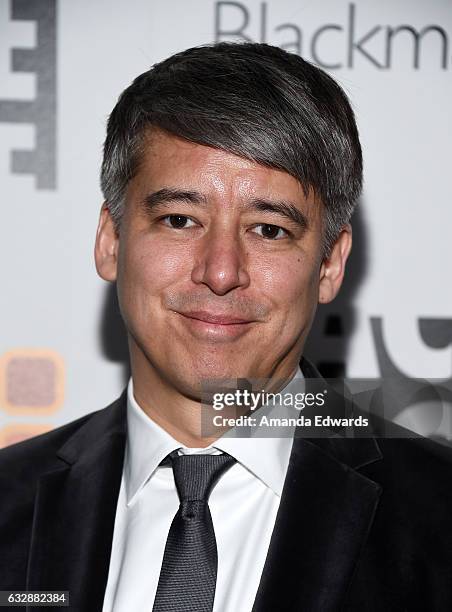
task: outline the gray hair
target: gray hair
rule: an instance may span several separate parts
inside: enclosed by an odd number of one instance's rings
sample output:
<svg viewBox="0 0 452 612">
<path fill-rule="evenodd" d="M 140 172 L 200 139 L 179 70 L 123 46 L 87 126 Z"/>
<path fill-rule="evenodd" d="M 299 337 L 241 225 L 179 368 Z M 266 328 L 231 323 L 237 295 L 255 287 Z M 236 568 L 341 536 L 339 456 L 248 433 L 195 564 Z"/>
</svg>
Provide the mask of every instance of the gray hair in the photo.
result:
<svg viewBox="0 0 452 612">
<path fill-rule="evenodd" d="M 325 207 L 324 230 L 324 255 L 328 254 L 342 228 L 349 222 L 362 188 L 362 154 L 354 115 L 346 95 L 338 84 L 322 70 L 298 56 L 268 44 L 223 42 L 217 44 L 191 48 L 164 60 L 136 78 L 121 95 L 109 118 L 101 174 L 101 186 L 105 200 L 118 232 L 124 208 L 127 184 L 137 172 L 146 131 L 153 126 L 195 143 L 215 147 L 270 167 L 286 171 L 300 182 L 306 194 L 311 187 Z"/>
</svg>

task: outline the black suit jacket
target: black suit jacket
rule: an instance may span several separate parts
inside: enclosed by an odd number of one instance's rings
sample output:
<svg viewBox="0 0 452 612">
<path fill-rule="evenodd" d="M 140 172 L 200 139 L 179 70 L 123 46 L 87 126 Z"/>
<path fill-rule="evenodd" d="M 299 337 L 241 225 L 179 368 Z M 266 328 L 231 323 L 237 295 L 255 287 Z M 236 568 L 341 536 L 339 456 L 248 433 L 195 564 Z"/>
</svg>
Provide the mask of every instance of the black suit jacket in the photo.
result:
<svg viewBox="0 0 452 612">
<path fill-rule="evenodd" d="M 355 611 L 363 612 L 452 611 L 452 451 L 426 439 L 311 439 L 295 438 L 277 517 L 253 612 L 318 612 Z M 126 394 L 125 390 L 120 398 L 107 407 L 54 430 L 0 451 L 0 590 L 70 590 L 71 610 L 101 612 L 107 579 L 116 507 L 121 478 L 126 437 Z M 309 363 L 302 361 L 305 377 L 319 376 Z"/>
</svg>

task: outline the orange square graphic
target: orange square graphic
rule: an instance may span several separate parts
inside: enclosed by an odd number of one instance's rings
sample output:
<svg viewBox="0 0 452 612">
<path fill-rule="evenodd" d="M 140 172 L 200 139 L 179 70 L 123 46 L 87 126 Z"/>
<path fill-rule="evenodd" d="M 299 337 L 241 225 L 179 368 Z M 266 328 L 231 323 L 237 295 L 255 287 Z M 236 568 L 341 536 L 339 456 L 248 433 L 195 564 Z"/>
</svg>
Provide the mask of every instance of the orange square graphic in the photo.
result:
<svg viewBox="0 0 452 612">
<path fill-rule="evenodd" d="M 0 407 L 10 414 L 15 415 L 29 415 L 38 416 L 51 414 L 61 407 L 64 397 L 64 362 L 60 355 L 54 351 L 46 349 L 15 349 L 4 354 L 0 360 Z"/>
<path fill-rule="evenodd" d="M 30 424 L 11 424 L 0 429 L 0 448 L 4 448 L 15 443 L 25 440 L 53 429 L 53 425 L 48 425 L 42 424 L 38 425 Z"/>
</svg>

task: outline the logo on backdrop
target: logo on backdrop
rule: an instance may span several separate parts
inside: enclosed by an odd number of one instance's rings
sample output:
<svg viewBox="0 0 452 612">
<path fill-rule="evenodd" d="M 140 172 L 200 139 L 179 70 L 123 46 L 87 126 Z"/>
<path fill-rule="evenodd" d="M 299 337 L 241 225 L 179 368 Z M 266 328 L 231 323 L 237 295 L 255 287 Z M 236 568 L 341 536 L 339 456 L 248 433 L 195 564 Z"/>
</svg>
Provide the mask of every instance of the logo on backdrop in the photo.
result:
<svg viewBox="0 0 452 612">
<path fill-rule="evenodd" d="M 419 28 L 407 24 L 391 25 L 376 24 L 369 27 L 363 27 L 360 23 L 358 7 L 355 3 L 349 3 L 340 22 L 322 24 L 312 32 L 304 31 L 300 23 L 290 22 L 272 23 L 269 2 L 261 2 L 258 8 L 250 8 L 245 2 L 227 1 L 215 2 L 214 22 L 215 41 L 236 39 L 273 44 L 312 60 L 318 65 L 326 69 L 354 68 L 357 62 L 366 64 L 377 69 L 386 70 L 392 67 L 395 54 L 399 52 L 408 53 L 407 66 L 417 71 L 423 67 L 422 54 L 428 53 L 435 61 L 438 68 L 446 70 L 449 66 L 449 36 L 445 29 L 438 25 L 429 24 Z"/>
<path fill-rule="evenodd" d="M 18 99 L 0 99 L 0 122 L 30 124 L 35 127 L 35 148 L 31 150 L 11 150 L 11 171 L 17 174 L 31 174 L 35 176 L 37 189 L 56 189 L 56 0 L 35 0 L 31 2 L 22 0 L 11 0 L 11 20 L 35 21 L 36 33 L 36 46 L 32 48 L 12 47 L 10 58 L 10 66 L 13 73 L 31 73 L 35 75 L 36 83 L 35 98 L 30 100 Z"/>
<path fill-rule="evenodd" d="M 314 360 L 324 376 L 331 378 L 338 377 L 343 378 L 348 376 L 346 361 L 347 350 L 345 345 L 350 339 L 350 333 L 345 330 L 350 326 L 348 315 L 338 311 L 334 313 L 324 314 L 322 310 L 318 310 L 315 322 L 307 342 L 312 340 L 307 353 Z M 369 318 L 372 340 L 372 345 L 377 359 L 378 375 L 382 378 L 408 379 L 399 354 L 394 354 L 389 347 L 385 332 L 385 319 L 381 316 Z M 452 357 L 452 318 L 435 318 L 418 316 L 415 320 L 419 331 L 419 348 L 427 348 L 433 351 L 450 348 Z M 452 385 L 452 360 L 448 382 Z M 403 355 L 403 346 L 401 342 L 400 349 Z"/>
</svg>

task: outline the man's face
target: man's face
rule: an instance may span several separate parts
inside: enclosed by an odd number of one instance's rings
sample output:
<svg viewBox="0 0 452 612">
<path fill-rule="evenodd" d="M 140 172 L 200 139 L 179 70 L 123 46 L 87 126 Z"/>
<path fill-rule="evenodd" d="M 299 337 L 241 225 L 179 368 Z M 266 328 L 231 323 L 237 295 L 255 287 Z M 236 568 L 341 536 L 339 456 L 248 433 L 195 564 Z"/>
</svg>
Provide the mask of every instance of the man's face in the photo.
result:
<svg viewBox="0 0 452 612">
<path fill-rule="evenodd" d="M 322 206 L 311 193 L 306 197 L 299 182 L 285 172 L 263 166 L 218 149 L 192 143 L 155 129 L 148 137 L 139 170 L 128 186 L 119 238 L 114 235 L 112 222 L 107 211 L 103 210 L 97 238 L 96 257 L 99 274 L 108 280 L 116 280 L 120 306 L 129 334 L 132 365 L 144 372 L 148 371 L 183 394 L 192 397 L 198 394 L 200 382 L 207 378 L 283 378 L 291 375 L 296 367 L 315 312 L 325 272 L 322 262 Z M 333 298 L 324 286 L 325 302 Z M 101 254 L 108 251 L 107 259 Z"/>
</svg>

